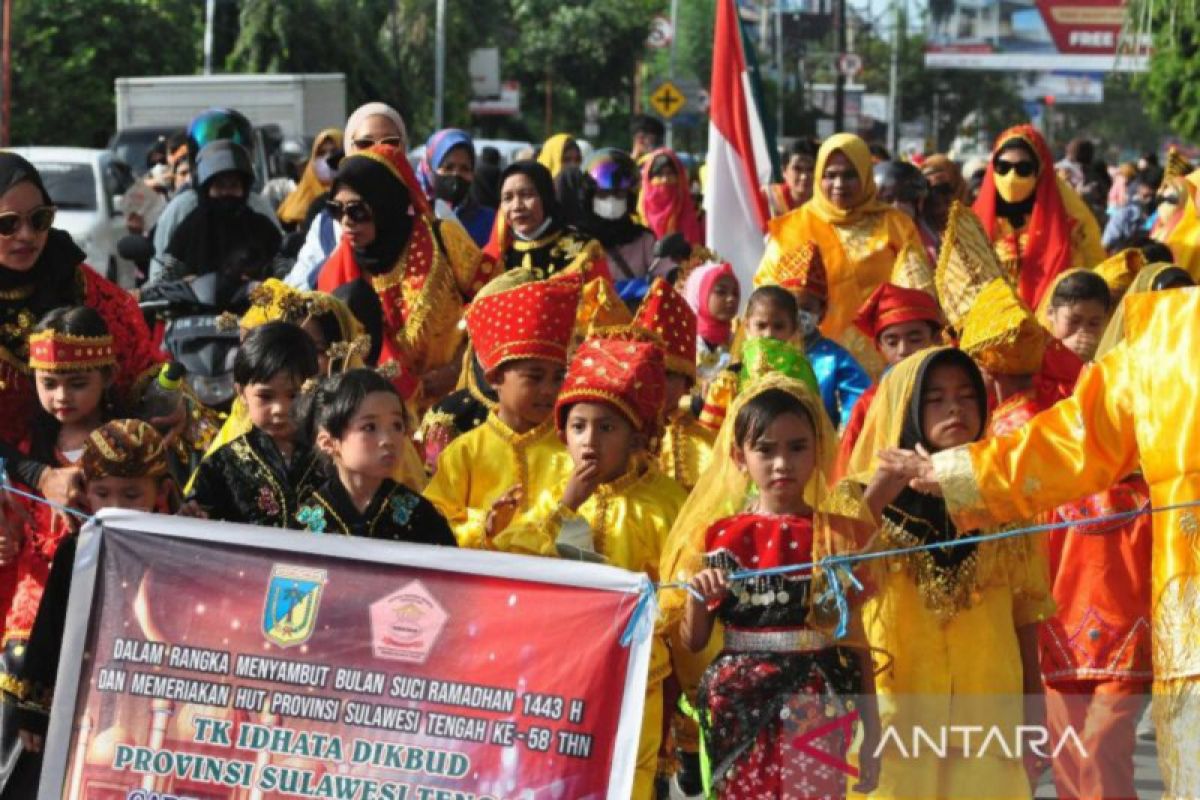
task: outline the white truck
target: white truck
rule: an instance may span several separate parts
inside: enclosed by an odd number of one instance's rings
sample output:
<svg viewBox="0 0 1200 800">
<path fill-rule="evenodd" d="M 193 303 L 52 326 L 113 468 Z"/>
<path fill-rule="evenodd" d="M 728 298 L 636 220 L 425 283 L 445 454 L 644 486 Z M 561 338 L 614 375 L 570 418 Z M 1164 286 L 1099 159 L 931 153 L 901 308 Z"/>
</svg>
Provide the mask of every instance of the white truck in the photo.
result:
<svg viewBox="0 0 1200 800">
<path fill-rule="evenodd" d="M 325 74 L 235 74 L 175 76 L 125 77 L 115 80 L 116 114 L 116 130 L 170 126 L 182 129 L 199 111 L 216 106 L 233 108 L 243 113 L 255 127 L 276 125 L 285 138 L 311 137 L 325 127 L 342 127 L 346 118 L 346 83 L 344 73 Z"/>
</svg>

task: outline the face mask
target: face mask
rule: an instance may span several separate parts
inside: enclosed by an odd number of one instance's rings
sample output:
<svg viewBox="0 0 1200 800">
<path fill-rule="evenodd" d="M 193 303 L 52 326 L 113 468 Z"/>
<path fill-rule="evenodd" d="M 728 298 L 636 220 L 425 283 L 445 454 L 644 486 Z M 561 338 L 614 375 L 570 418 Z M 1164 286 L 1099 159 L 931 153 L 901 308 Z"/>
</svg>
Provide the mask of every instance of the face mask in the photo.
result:
<svg viewBox="0 0 1200 800">
<path fill-rule="evenodd" d="M 593 201 L 593 211 L 598 217 L 608 220 L 616 220 L 621 218 L 626 214 L 627 208 L 627 201 L 625 198 L 613 197 L 608 198 L 595 198 Z"/>
<path fill-rule="evenodd" d="M 435 178 L 435 193 L 437 198 L 444 200 L 454 206 L 458 206 L 465 200 L 470 187 L 470 182 L 456 175 L 439 175 Z"/>
<path fill-rule="evenodd" d="M 234 197 L 218 197 L 209 199 L 209 205 L 219 214 L 225 216 L 233 216 L 237 214 L 246 206 L 246 202 L 244 198 Z"/>
<path fill-rule="evenodd" d="M 334 176 L 334 171 L 325 158 L 318 157 L 314 162 L 313 167 L 314 173 L 318 180 L 323 184 L 328 184 L 332 183 Z"/>
<path fill-rule="evenodd" d="M 1036 175 L 1025 177 L 1018 176 L 1014 170 L 1005 175 L 994 173 L 995 186 L 1002 199 L 1009 203 L 1020 203 L 1032 195 L 1036 187 L 1038 179 Z"/>
<path fill-rule="evenodd" d="M 802 337 L 807 339 L 816 332 L 819 324 L 819 319 L 816 315 L 809 311 L 801 309 L 798 314 L 799 325 Z"/>
</svg>

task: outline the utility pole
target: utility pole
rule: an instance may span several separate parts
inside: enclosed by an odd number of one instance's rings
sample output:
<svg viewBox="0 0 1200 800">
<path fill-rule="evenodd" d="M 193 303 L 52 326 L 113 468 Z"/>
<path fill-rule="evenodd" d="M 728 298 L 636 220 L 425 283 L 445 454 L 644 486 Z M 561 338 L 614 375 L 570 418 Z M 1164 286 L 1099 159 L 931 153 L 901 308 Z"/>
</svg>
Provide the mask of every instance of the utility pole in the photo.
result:
<svg viewBox="0 0 1200 800">
<path fill-rule="evenodd" d="M 434 129 L 439 130 L 443 128 L 444 112 L 445 54 L 445 24 L 446 4 L 445 0 L 437 0 L 436 10 L 435 51 L 435 88 L 434 111 Z"/>
<path fill-rule="evenodd" d="M 671 38 L 669 46 L 669 79 L 673 85 L 676 79 L 676 44 L 678 36 L 678 0 L 671 0 L 670 11 Z M 666 120 L 666 147 L 674 150 L 673 127 L 673 117 Z"/>
<path fill-rule="evenodd" d="M 205 30 L 203 48 L 204 46 L 204 75 L 211 75 L 213 70 L 214 28 L 215 10 L 216 0 L 206 0 L 205 7 Z M 7 23 L 7 13 L 6 15 L 6 25 Z"/>
<path fill-rule="evenodd" d="M 784 96 L 786 84 L 784 69 L 783 27 L 782 10 L 783 0 L 774 0 L 775 44 L 777 84 L 776 111 L 776 137 L 777 147 L 784 135 Z"/>
<path fill-rule="evenodd" d="M 9 147 L 11 132 L 11 94 L 12 90 L 11 71 L 11 26 L 12 0 L 3 0 L 2 43 L 2 54 L 0 66 L 2 77 L 3 105 L 2 109 L 3 119 L 0 128 L 0 146 Z"/>
<path fill-rule="evenodd" d="M 845 0 L 833 0 L 833 11 L 838 62 L 836 70 L 835 87 L 835 100 L 834 123 L 835 132 L 843 132 L 845 123 L 845 77 L 840 66 L 841 58 L 846 52 L 846 13 Z"/>
<path fill-rule="evenodd" d="M 898 118 L 898 67 L 903 21 L 902 5 L 897 0 L 893 0 L 894 13 L 893 31 L 890 56 L 888 110 L 889 117 L 888 130 L 888 148 L 893 157 L 897 157 L 899 119 Z"/>
</svg>

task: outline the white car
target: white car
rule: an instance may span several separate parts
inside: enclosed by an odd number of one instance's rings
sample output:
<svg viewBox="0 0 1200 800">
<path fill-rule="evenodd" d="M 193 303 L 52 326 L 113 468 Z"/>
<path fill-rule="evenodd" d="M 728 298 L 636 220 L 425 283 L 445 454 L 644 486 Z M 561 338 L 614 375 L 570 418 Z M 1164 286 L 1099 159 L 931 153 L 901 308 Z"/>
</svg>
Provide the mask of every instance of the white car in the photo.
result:
<svg viewBox="0 0 1200 800">
<path fill-rule="evenodd" d="M 127 233 L 124 216 L 118 206 L 118 199 L 132 183 L 133 179 L 128 167 L 114 157 L 110 150 L 64 147 L 20 147 L 11 150 L 27 159 L 38 169 L 45 187 L 58 211 L 54 226 L 68 232 L 86 255 L 86 263 L 104 276 L 127 288 L 133 288 L 135 267 L 117 255 L 117 241 Z"/>
</svg>

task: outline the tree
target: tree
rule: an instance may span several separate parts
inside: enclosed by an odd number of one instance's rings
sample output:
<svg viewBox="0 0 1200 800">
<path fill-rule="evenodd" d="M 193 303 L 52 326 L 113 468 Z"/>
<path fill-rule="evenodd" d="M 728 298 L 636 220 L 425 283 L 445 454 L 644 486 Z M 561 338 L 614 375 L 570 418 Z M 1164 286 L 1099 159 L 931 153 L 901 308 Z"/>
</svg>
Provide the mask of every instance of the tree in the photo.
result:
<svg viewBox="0 0 1200 800">
<path fill-rule="evenodd" d="M 19 144 L 104 146 L 114 126 L 114 79 L 123 76 L 193 73 L 198 65 L 202 5 L 185 0 L 76 0 L 66 3 L 55 0 L 28 0 L 13 4 L 13 87 L 11 141 Z"/>
<path fill-rule="evenodd" d="M 1147 72 L 1138 77 L 1134 85 L 1143 91 L 1146 106 L 1155 118 L 1168 125 L 1175 134 L 1193 141 L 1200 140 L 1200 21 L 1196 14 L 1196 3 L 1192 0 L 1180 0 L 1176 3 L 1168 3 L 1161 0 L 1143 0 L 1130 4 L 1130 20 L 1135 23 L 1135 36 L 1152 32 L 1152 55 Z"/>
<path fill-rule="evenodd" d="M 340 72 L 346 74 L 348 99 L 352 106 L 368 100 L 383 100 L 403 108 L 403 95 L 396 88 L 394 64 L 390 63 L 383 50 L 380 32 L 388 18 L 392 4 L 389 0 L 291 0 L 285 3 L 274 0 L 243 0 L 239 17 L 239 33 L 225 64 L 229 72 L 305 73 Z"/>
<path fill-rule="evenodd" d="M 526 89 L 536 86 L 542 89 L 541 98 L 549 100 L 552 131 L 542 127 L 546 136 L 559 129 L 578 130 L 582 123 L 584 101 L 591 99 L 631 99 L 635 69 L 645 50 L 645 41 L 653 14 L 663 6 L 661 0 L 510 0 L 511 25 L 516 34 L 504 52 L 504 71 L 516 77 Z"/>
</svg>

